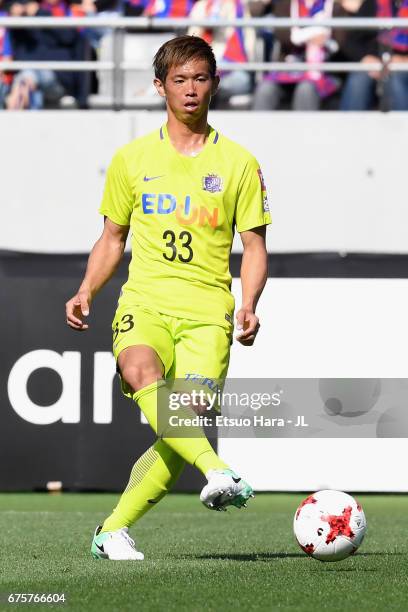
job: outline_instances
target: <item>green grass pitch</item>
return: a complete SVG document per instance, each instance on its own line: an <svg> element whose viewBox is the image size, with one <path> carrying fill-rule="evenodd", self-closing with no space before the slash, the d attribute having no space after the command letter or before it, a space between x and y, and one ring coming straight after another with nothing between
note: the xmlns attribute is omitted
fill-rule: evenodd
<svg viewBox="0 0 408 612"><path fill-rule="evenodd" d="M130 531L145 556L145 562L114 562L93 560L88 552L94 527L114 506L117 496L109 494L0 494L0 590L2 595L1 610L20 609L94 611L199 611L276 610L313 611L406 611L408 607L408 547L407 530L408 496L358 496L367 516L368 532L359 552L353 557L339 563L322 563L306 557L296 544L292 532L292 521L295 510L304 495L292 494L259 494L246 510L231 509L226 513L210 512L201 506L197 495L170 495L147 515ZM6 603L5 596L9 592L42 593L66 593L67 603L56 605L13 605Z"/></svg>

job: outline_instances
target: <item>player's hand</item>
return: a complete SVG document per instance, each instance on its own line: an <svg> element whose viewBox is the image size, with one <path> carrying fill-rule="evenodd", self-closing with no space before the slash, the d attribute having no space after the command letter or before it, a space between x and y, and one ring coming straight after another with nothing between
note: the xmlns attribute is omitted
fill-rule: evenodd
<svg viewBox="0 0 408 612"><path fill-rule="evenodd" d="M236 338L242 345L247 346L252 346L255 340L257 334L260 327L259 320L255 313L250 310L242 308L236 313L236 327L238 331Z"/></svg>
<svg viewBox="0 0 408 612"><path fill-rule="evenodd" d="M66 303L66 323L72 328L80 331L84 331L88 329L88 324L84 323L84 318L88 316L91 302L91 296L89 292L85 290L80 290L77 294Z"/></svg>

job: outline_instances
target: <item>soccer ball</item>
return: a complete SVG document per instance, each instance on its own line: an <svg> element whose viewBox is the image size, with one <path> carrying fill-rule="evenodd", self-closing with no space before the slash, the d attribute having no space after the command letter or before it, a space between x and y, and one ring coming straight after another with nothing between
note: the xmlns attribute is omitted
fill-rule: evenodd
<svg viewBox="0 0 408 612"><path fill-rule="evenodd" d="M337 561L342 560L355 553L363 540L366 530L366 520L361 505L351 496L341 491L329 490L323 490L306 497L296 511L294 518L294 532L297 542L305 553L312 557L321 561Z"/></svg>

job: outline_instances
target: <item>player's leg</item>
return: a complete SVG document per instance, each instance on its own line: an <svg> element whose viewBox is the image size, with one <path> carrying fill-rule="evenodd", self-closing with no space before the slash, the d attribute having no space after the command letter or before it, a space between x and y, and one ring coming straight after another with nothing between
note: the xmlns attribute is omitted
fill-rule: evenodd
<svg viewBox="0 0 408 612"><path fill-rule="evenodd" d="M184 460L159 439L155 444L146 451L133 466L127 487L112 514L105 520L101 532L114 531L131 525L140 518L161 499L170 488L178 477L184 465ZM133 371L134 380L141 388L163 377L164 367L157 353L150 347L143 345L127 347L119 356L119 364L121 368L126 361L130 360Z"/></svg>
<svg viewBox="0 0 408 612"><path fill-rule="evenodd" d="M204 474L213 469L222 469L226 467L225 463L219 459L205 435L199 435L200 430L197 428L196 435L188 438L176 437L168 437L164 434L160 435L167 445L185 461L196 467ZM139 384L141 375L134 363L130 364L127 360L125 355L125 359L120 360L120 367L123 379L127 385L135 390L133 398L137 403L154 431L158 433L158 389L161 382L158 378L148 384Z"/></svg>
<svg viewBox="0 0 408 612"><path fill-rule="evenodd" d="M92 555L97 558L124 559L142 559L128 535L127 529L157 503L174 484L182 470L185 462L176 450L180 451L193 465L197 458L203 473L211 469L227 467L219 459L210 446L206 437L202 439L171 440L171 446L160 440L139 459L134 466L126 489L113 512L95 533L92 548ZM146 310L135 308L129 309L119 309L113 324L114 336L114 350L121 376L122 390L126 396L131 397L135 388L139 405L154 429L157 433L157 384L169 370L173 361L173 349L174 339L166 322L168 318Z"/></svg>
<svg viewBox="0 0 408 612"><path fill-rule="evenodd" d="M175 339L173 334L178 319L143 310L135 311L127 312L121 311L114 321L114 330L119 329L114 345L124 394L136 401L155 433L158 431L158 389L163 379L168 373L173 363ZM221 461L213 450L205 435L190 438L162 437L169 447L188 463L195 466L205 475L209 470L223 469L227 466ZM116 320L124 321L123 325L117 326Z"/></svg>
<svg viewBox="0 0 408 612"><path fill-rule="evenodd" d="M183 469L184 461L162 441L158 440L153 446L146 451L134 465L126 488L113 512L95 532L91 550L92 554L95 558L124 559L143 559L143 555L137 551L134 542L128 537L128 527L138 520L160 500L172 486ZM114 352L117 359L122 352L128 356L138 382L141 387L163 377L165 369L169 369L173 359L173 340L166 324L154 313L138 308L119 308L113 322L114 340ZM124 394L131 397L133 392L121 376L122 389Z"/></svg>
<svg viewBox="0 0 408 612"><path fill-rule="evenodd" d="M147 511L160 501L171 488L181 473L185 463L163 440L157 440L139 459L134 465L131 472L128 484L123 494L118 506L122 506L120 514L119 507L115 508L114 513L104 522L103 531L116 529L122 526L130 526L143 516Z"/></svg>
<svg viewBox="0 0 408 612"><path fill-rule="evenodd" d="M157 504L172 487L178 478L185 464L181 458L161 440L157 440L155 444L142 455L132 468L128 484L112 514L104 522L102 528L98 528L95 534L91 550L95 558L124 559L143 560L143 555L137 551L133 540L129 540L127 529Z"/></svg>
<svg viewBox="0 0 408 612"><path fill-rule="evenodd" d="M203 390L208 393L217 395L217 389L222 390L227 373L229 362L230 348L232 336L230 331L220 326L205 324L181 319L175 336L176 340L174 361L171 373L175 377L176 387L187 380L189 385L193 384L196 391ZM228 505L234 505L239 508L245 506L246 502L253 494L252 488L220 459L220 467L211 467L208 462L208 469L201 470L206 477L208 482L201 492L200 499L210 509L224 509ZM207 455L203 454L200 459L203 467L210 456L215 455L215 451L211 448Z"/></svg>

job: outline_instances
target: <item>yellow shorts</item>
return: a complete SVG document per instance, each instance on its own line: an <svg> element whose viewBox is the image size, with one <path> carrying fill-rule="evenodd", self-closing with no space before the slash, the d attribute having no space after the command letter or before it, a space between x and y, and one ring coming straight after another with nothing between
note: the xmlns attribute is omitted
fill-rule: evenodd
<svg viewBox="0 0 408 612"><path fill-rule="evenodd" d="M154 349L163 364L165 378L195 381L199 384L212 388L214 379L222 381L226 378L229 363L230 347L232 340L232 332L221 326L192 320L174 317L153 311L143 306L131 306L121 305L117 310L112 324L113 336L113 351L116 361L121 351L133 345L147 345ZM122 391L128 397L132 397L131 390L122 379Z"/></svg>

